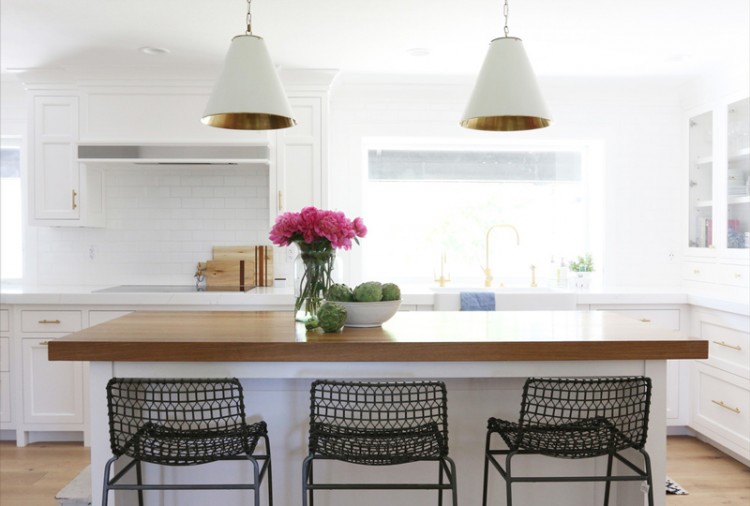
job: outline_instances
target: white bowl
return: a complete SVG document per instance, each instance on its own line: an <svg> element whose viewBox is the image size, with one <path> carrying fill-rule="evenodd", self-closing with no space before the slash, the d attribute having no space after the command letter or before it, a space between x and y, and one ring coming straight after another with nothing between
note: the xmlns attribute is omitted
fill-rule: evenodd
<svg viewBox="0 0 750 506"><path fill-rule="evenodd" d="M401 300L393 301L365 302L337 302L346 308L347 314L345 326L352 327L376 327L388 320L397 312L401 304Z"/></svg>

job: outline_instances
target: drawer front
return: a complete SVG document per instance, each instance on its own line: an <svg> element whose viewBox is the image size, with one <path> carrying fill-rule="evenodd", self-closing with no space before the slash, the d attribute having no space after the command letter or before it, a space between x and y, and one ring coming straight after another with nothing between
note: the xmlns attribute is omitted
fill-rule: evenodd
<svg viewBox="0 0 750 506"><path fill-rule="evenodd" d="M89 327L91 327L120 317L128 314L133 311L113 311L97 310L89 311Z"/></svg>
<svg viewBox="0 0 750 506"><path fill-rule="evenodd" d="M690 281L711 282L716 282L716 265L708 263L696 262L685 262L683 265L683 278Z"/></svg>
<svg viewBox="0 0 750 506"><path fill-rule="evenodd" d="M10 328L10 315L8 309L0 309L0 332L9 332Z"/></svg>
<svg viewBox="0 0 750 506"><path fill-rule="evenodd" d="M750 287L750 266L746 265L739 265L725 264L718 266L718 270L717 283L743 287Z"/></svg>
<svg viewBox="0 0 750 506"><path fill-rule="evenodd" d="M10 370L10 359L9 355L10 351L10 338L6 337L0 337L0 372L5 372Z"/></svg>
<svg viewBox="0 0 750 506"><path fill-rule="evenodd" d="M746 378L750 378L750 334L739 330L711 322L700 321L700 336L709 341L709 357L708 362L716 366Z"/></svg>
<svg viewBox="0 0 750 506"><path fill-rule="evenodd" d="M680 309L607 309L616 313L639 321L645 324L651 324L671 330L680 331Z"/></svg>
<svg viewBox="0 0 750 506"><path fill-rule="evenodd" d="M694 401L692 423L698 431L714 439L746 457L750 456L750 381L733 375L707 365L698 363L695 367L693 376L697 397Z"/></svg>
<svg viewBox="0 0 750 506"><path fill-rule="evenodd" d="M21 329L23 332L46 333L74 332L82 329L82 317L80 311L64 310L23 310L21 313Z"/></svg>

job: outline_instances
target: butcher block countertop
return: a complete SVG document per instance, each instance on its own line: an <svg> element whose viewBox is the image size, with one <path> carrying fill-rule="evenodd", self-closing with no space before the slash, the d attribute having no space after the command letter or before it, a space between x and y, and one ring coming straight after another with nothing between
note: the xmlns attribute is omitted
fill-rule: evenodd
<svg viewBox="0 0 750 506"><path fill-rule="evenodd" d="M148 311L132 313L49 342L49 359L55 360L162 362L402 362L624 360L702 359L708 356L708 341L681 337L673 331L604 311L399 312L381 327L367 328L344 328L341 332L328 334L318 331L306 331L303 324L295 323L292 312L218 312L206 311L156 312Z"/></svg>

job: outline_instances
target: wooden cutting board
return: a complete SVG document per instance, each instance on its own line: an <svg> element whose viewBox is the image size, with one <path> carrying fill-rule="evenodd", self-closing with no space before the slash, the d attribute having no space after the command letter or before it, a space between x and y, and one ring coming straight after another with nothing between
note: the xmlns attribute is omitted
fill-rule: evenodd
<svg viewBox="0 0 750 506"><path fill-rule="evenodd" d="M233 289L242 290L256 286L254 276L254 266L243 260L208 260L206 264L205 277L206 275L206 286L207 290L224 290Z"/></svg>
<svg viewBox="0 0 750 506"><path fill-rule="evenodd" d="M234 261L245 260L245 272L251 274L252 285L257 286L273 286L273 248L270 246L214 246L212 250L213 261Z"/></svg>

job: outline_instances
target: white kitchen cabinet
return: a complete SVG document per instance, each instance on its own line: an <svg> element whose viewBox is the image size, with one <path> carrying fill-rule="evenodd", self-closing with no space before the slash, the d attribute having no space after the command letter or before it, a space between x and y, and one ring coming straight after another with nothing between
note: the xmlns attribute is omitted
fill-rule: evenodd
<svg viewBox="0 0 750 506"><path fill-rule="evenodd" d="M276 144L274 170L269 182L269 200L271 204L270 220L275 221L276 216L289 211L297 212L307 206L326 207L328 202L327 187L327 132L328 94L327 85L321 90L287 91L297 124L293 127L278 131ZM292 249L287 248L285 252L279 251L275 258L284 259L284 262L274 262L275 277L291 279L293 263Z"/></svg>
<svg viewBox="0 0 750 506"><path fill-rule="evenodd" d="M686 120L688 145L687 168L687 198L685 258L683 277L690 288L703 291L723 290L724 295L746 299L750 287L750 131L750 98L744 93L719 99L712 104L689 112Z"/></svg>
<svg viewBox="0 0 750 506"><path fill-rule="evenodd" d="M0 430L10 430L15 428L13 423L12 412L13 399L11 385L11 363L10 322L10 308L2 308L0 311Z"/></svg>
<svg viewBox="0 0 750 506"><path fill-rule="evenodd" d="M31 115L30 129L31 147L28 154L29 192L29 220L31 224L45 226L104 226L104 183L102 170L78 162L77 152L78 138L78 94L66 94L32 94L30 99Z"/></svg>
<svg viewBox="0 0 750 506"><path fill-rule="evenodd" d="M20 373L14 377L21 379L20 399L14 403L19 409L15 424L17 446L24 446L29 442L33 433L48 432L81 432L85 435L87 431L86 408L85 400L87 389L84 378L86 368L84 362L48 361L48 342L83 328L83 314L80 309L32 308L19 307L14 310L19 326L19 331L13 334L16 362L20 367Z"/></svg>
<svg viewBox="0 0 750 506"><path fill-rule="evenodd" d="M694 362L691 378L691 389L693 393L690 426L695 430L710 440L729 450L750 465L750 316L700 308L695 308L691 317L691 335L709 341L709 358Z"/></svg>
<svg viewBox="0 0 750 506"><path fill-rule="evenodd" d="M645 325L660 327L684 334L687 326L686 311L679 307L671 307L657 308L646 306L598 305L591 305L590 310L604 310L611 311L641 322ZM667 364L667 421L669 426L687 426L689 413L687 392L683 385L688 379L688 366L680 361L669 360Z"/></svg>
<svg viewBox="0 0 750 506"><path fill-rule="evenodd" d="M24 423L27 429L46 430L63 430L60 425L74 425L73 430L83 430L84 416L83 385L83 363L76 362L49 361L47 357L49 341L55 338L22 338L23 367Z"/></svg>

